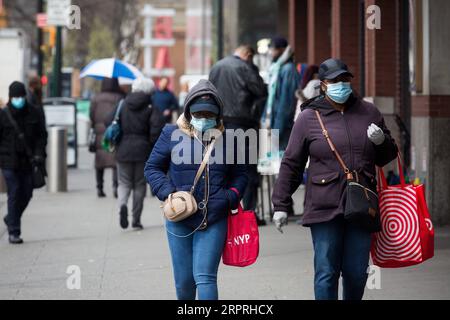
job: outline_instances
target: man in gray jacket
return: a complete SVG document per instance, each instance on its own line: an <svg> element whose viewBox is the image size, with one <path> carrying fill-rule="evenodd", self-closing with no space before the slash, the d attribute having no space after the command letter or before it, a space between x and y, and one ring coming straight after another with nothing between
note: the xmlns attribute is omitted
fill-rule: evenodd
<svg viewBox="0 0 450 320"><path fill-rule="evenodd" d="M267 96L267 88L262 78L260 77L258 68L253 63L254 49L247 45L241 45L235 50L234 54L223 59L216 63L212 68L208 79L214 84L224 102L224 107L223 112L225 129L241 129L245 131L251 129L255 130L259 129L260 120ZM257 198L257 190L259 183L259 179L257 171L257 164L249 163L249 153L257 153L257 146L250 146L247 140L245 142L247 171L249 182L243 198L244 210L256 210ZM259 225L265 224L263 220L259 219L257 215Z"/></svg>

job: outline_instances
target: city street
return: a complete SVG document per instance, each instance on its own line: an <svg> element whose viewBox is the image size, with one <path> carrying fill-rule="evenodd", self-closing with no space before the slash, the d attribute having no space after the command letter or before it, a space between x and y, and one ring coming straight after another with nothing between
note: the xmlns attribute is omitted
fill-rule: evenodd
<svg viewBox="0 0 450 320"><path fill-rule="evenodd" d="M98 200L95 190L95 179L92 167L93 156L81 148L79 169L69 171L69 193L50 194L43 190L36 191L31 204L24 215L22 232L25 244L18 246L8 244L4 226L0 225L0 299L175 299L170 259L158 201L148 196L145 202L143 218L144 231L120 230L116 204L111 196L110 171L106 174L108 198ZM219 290L221 299L313 299L313 285L312 248L309 231L293 222L286 227L283 236L271 225L260 228L260 257L255 265L243 269L221 266L219 273ZM417 267L394 270L381 270L381 289L366 290L366 299L448 299L450 295L450 228L437 228L435 258ZM81 273L81 289L67 289L66 281L69 276L66 272L69 266L79 266ZM5 214L6 194L1 194L1 215Z"/></svg>

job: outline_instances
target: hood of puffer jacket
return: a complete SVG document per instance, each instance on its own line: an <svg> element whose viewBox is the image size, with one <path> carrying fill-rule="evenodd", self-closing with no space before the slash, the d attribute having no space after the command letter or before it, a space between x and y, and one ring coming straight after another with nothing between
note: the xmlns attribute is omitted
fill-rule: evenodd
<svg viewBox="0 0 450 320"><path fill-rule="evenodd" d="M139 110L144 108L148 108L148 107L151 103L151 97L148 95L142 92L133 92L128 95L125 99L125 103L130 110Z"/></svg>
<svg viewBox="0 0 450 320"><path fill-rule="evenodd" d="M193 101L197 98L204 95L210 95L214 98L216 102L219 107L219 114L217 117L217 124L216 128L221 134L224 130L223 121L222 122L223 114L223 102L216 88L210 81L202 79L199 83L192 88L188 94L185 101L184 106L184 112L179 118L176 123L179 129L188 135L193 137L195 133L195 129L193 127L190 123L191 117L190 111L190 107Z"/></svg>

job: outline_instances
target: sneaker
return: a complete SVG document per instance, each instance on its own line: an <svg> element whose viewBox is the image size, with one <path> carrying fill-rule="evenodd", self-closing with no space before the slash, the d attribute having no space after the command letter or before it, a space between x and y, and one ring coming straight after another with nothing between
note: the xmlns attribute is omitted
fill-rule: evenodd
<svg viewBox="0 0 450 320"><path fill-rule="evenodd" d="M20 236L13 235L9 235L9 243L12 244L21 244L23 243L23 239L20 238Z"/></svg>
<svg viewBox="0 0 450 320"><path fill-rule="evenodd" d="M142 224L140 223L142 222L133 222L132 224L132 228L140 230L144 229Z"/></svg>
<svg viewBox="0 0 450 320"><path fill-rule="evenodd" d="M128 220L128 210L126 205L122 205L120 209L120 226L124 229L128 228L129 223Z"/></svg>

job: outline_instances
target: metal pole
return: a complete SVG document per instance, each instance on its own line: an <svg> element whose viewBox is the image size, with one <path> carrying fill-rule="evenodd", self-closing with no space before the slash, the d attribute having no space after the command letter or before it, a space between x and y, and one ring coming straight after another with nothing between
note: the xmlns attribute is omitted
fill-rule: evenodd
<svg viewBox="0 0 450 320"><path fill-rule="evenodd" d="M48 175L48 191L52 193L63 192L67 192L67 129L63 127L51 127L49 131L49 140Z"/></svg>
<svg viewBox="0 0 450 320"><path fill-rule="evenodd" d="M43 74L43 53L41 47L43 43L43 35L42 28L38 27L37 26L37 31L38 53L38 59L37 72L40 78ZM40 13L44 12L43 11L43 0L38 0L37 12Z"/></svg>
<svg viewBox="0 0 450 320"><path fill-rule="evenodd" d="M52 97L61 97L62 87L62 78L61 74L62 62L62 27L58 26L56 30L56 43L54 60L53 65L52 93Z"/></svg>
<svg viewBox="0 0 450 320"><path fill-rule="evenodd" d="M217 7L218 5L217 12L217 60L219 60L223 58L224 45L223 43L224 39L223 22L223 0L217 0Z"/></svg>

